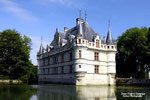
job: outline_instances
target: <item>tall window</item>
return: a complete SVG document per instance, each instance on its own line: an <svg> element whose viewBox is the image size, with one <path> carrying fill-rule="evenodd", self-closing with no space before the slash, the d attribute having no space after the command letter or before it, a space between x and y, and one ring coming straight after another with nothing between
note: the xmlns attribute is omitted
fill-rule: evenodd
<svg viewBox="0 0 150 100"><path fill-rule="evenodd" d="M48 74L50 74L50 68L48 68Z"/></svg>
<svg viewBox="0 0 150 100"><path fill-rule="evenodd" d="M72 73L72 65L70 65L70 73Z"/></svg>
<svg viewBox="0 0 150 100"><path fill-rule="evenodd" d="M57 63L56 62L56 57L53 57L53 64Z"/></svg>
<svg viewBox="0 0 150 100"><path fill-rule="evenodd" d="M96 47L99 47L99 40L96 40Z"/></svg>
<svg viewBox="0 0 150 100"><path fill-rule="evenodd" d="M95 65L95 69L94 67L95 71L95 73L99 73L99 66L97 65Z"/></svg>
<svg viewBox="0 0 150 100"><path fill-rule="evenodd" d="M43 74L45 74L45 69L43 69Z"/></svg>
<svg viewBox="0 0 150 100"><path fill-rule="evenodd" d="M95 52L94 58L97 62L99 59L99 53L97 52Z"/></svg>
<svg viewBox="0 0 150 100"><path fill-rule="evenodd" d="M82 56L82 53L80 49L79 51L79 58L83 57Z"/></svg>
<svg viewBox="0 0 150 100"><path fill-rule="evenodd" d="M45 66L45 59L43 59L43 66Z"/></svg>
<svg viewBox="0 0 150 100"><path fill-rule="evenodd" d="M64 55L62 53L61 58L61 62L64 62Z"/></svg>
<svg viewBox="0 0 150 100"><path fill-rule="evenodd" d="M56 56L56 63L58 63L58 56Z"/></svg>
<svg viewBox="0 0 150 100"><path fill-rule="evenodd" d="M58 63L58 57L56 57L58 56L54 57L54 64L57 63Z"/></svg>
<svg viewBox="0 0 150 100"><path fill-rule="evenodd" d="M72 61L73 60L72 55L72 51L69 55L70 57L70 61Z"/></svg>
<svg viewBox="0 0 150 100"><path fill-rule="evenodd" d="M63 75L64 71L64 66L62 66L61 68L61 72Z"/></svg>
<svg viewBox="0 0 150 100"><path fill-rule="evenodd" d="M58 74L58 67L54 67L53 69L54 73L52 74Z"/></svg>
<svg viewBox="0 0 150 100"><path fill-rule="evenodd" d="M50 63L50 57L48 57L48 66Z"/></svg>

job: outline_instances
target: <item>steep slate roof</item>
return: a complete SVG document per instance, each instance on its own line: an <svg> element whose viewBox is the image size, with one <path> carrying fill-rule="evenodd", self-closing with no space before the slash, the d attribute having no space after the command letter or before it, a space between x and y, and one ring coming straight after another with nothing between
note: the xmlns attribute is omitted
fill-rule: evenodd
<svg viewBox="0 0 150 100"><path fill-rule="evenodd" d="M80 21L84 19L78 18L79 19L79 23L74 27L65 32L58 32L58 29L56 29L56 32L54 38L50 45L53 46L57 45L56 44L56 36L55 38L56 34L58 36L60 36L61 40L61 42L65 42L66 43L68 39L68 38L71 34L71 38L77 37L80 33L81 34L84 40L85 39L89 41L89 42L93 42L94 36L96 36L96 34L92 28L90 26L87 21L87 20L84 22L82 22ZM102 41L102 43L110 44L114 44L114 43L111 32L110 28L110 24L109 22L109 27L107 36L106 41L107 42Z"/></svg>
<svg viewBox="0 0 150 100"><path fill-rule="evenodd" d="M87 22L83 22L83 23L82 22L80 27L80 24L72 28L70 30L67 31L67 36L68 34L74 35L76 38L78 34L82 34L83 39L86 39L91 42L93 41L93 36L95 36L96 34L93 29L90 26ZM83 26L81 27L81 26ZM82 28L82 29L81 29ZM81 32L82 31L82 32Z"/></svg>
<svg viewBox="0 0 150 100"><path fill-rule="evenodd" d="M58 31L54 34L56 35L60 35L62 41L63 39L64 41L66 34L65 32L58 32ZM50 45L53 46L56 44L55 41L55 36L54 38Z"/></svg>

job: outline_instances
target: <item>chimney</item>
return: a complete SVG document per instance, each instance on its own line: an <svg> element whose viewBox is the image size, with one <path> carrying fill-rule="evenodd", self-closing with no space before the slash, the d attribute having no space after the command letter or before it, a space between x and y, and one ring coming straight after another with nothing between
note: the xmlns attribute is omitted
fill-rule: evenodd
<svg viewBox="0 0 150 100"><path fill-rule="evenodd" d="M105 36L103 37L104 43L106 43L106 37Z"/></svg>
<svg viewBox="0 0 150 100"><path fill-rule="evenodd" d="M76 25L80 25L79 24L80 19L82 24L83 23L83 19L81 18L77 18L76 21Z"/></svg>
<svg viewBox="0 0 150 100"><path fill-rule="evenodd" d="M64 32L68 31L68 28L66 27L64 27Z"/></svg>

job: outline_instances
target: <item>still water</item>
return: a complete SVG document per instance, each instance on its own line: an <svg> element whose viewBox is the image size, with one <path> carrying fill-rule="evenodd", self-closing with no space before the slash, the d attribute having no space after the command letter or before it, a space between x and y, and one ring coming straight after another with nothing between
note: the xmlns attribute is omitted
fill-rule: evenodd
<svg viewBox="0 0 150 100"><path fill-rule="evenodd" d="M0 100L150 100L150 88L148 87L131 87L119 86L118 87L112 86L80 86L62 85L22 85L4 85L0 84Z"/></svg>

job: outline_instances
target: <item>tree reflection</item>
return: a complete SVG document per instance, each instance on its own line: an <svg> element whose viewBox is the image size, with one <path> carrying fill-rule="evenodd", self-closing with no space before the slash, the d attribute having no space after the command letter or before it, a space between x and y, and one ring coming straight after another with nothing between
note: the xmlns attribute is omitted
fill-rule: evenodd
<svg viewBox="0 0 150 100"><path fill-rule="evenodd" d="M0 100L30 100L31 96L35 94L36 94L37 90L38 89L33 89L29 87L31 86L27 85L12 85L4 84L0 84Z"/></svg>

